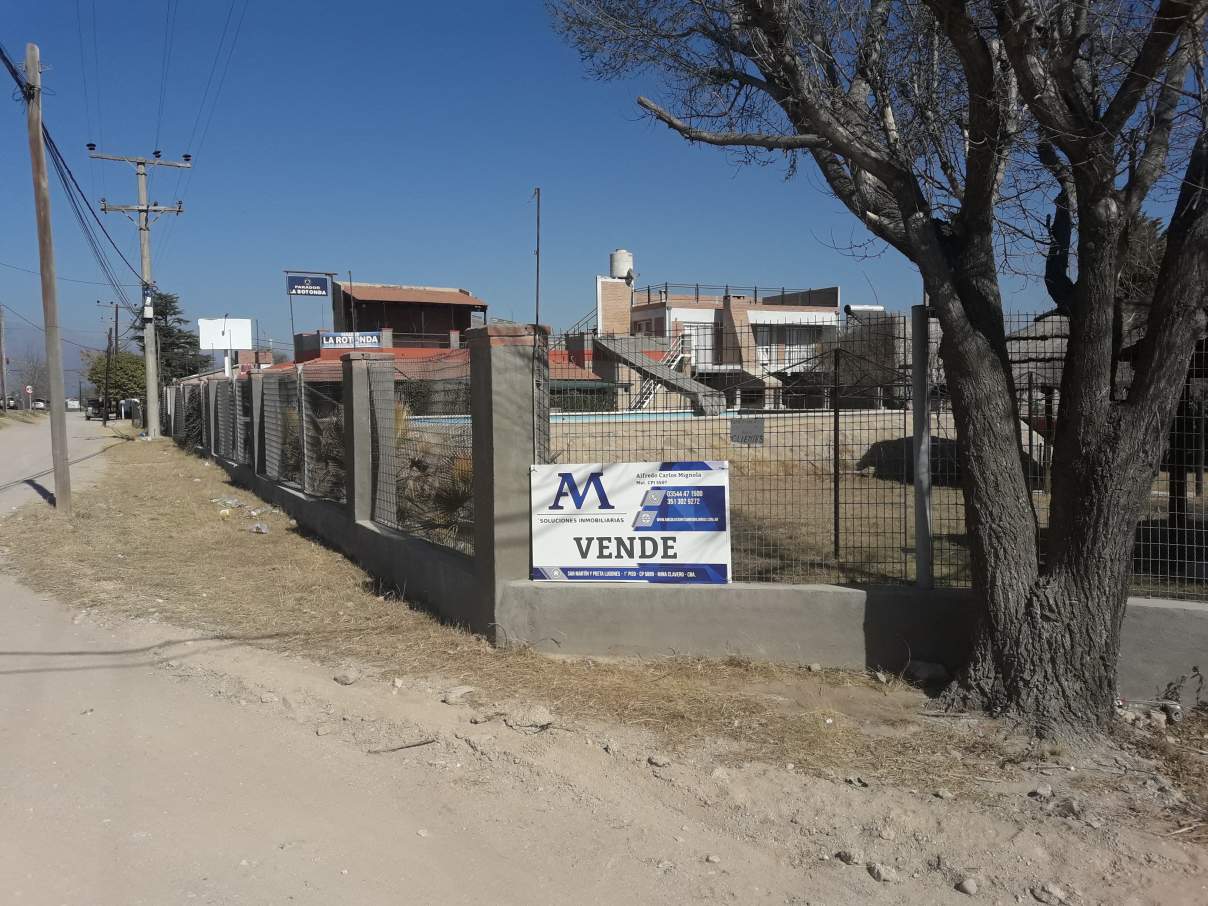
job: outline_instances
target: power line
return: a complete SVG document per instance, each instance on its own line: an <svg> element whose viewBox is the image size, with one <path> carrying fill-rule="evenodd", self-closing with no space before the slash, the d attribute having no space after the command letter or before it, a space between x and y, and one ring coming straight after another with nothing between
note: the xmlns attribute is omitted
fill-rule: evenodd
<svg viewBox="0 0 1208 906"><path fill-rule="evenodd" d="M12 307L4 303L0 303L0 306L19 318L30 326L44 333L45 329L44 325L39 324L33 321ZM61 341L88 351L95 352L100 352L103 350L76 342L65 337L60 337Z"/></svg>
<svg viewBox="0 0 1208 906"><path fill-rule="evenodd" d="M172 0L168 0L165 6L165 34L161 64L161 78L156 120L156 128L153 146L157 151L159 149L163 112L166 100L168 71L169 73L174 34L175 18L172 12L178 7Z"/></svg>
<svg viewBox="0 0 1208 906"><path fill-rule="evenodd" d="M73 213L85 236L86 241L102 273L117 296L128 303L123 286L118 280L101 243L84 212L88 211L106 239L133 274L141 280L141 276L124 256L89 204L87 198L44 122L42 126L43 141ZM28 102L34 90L26 77L17 67L4 46L0 42L0 59L14 80L21 94Z"/></svg>
<svg viewBox="0 0 1208 906"><path fill-rule="evenodd" d="M57 281L62 282L70 282L79 284L92 285L111 287L113 285L107 281L94 281L63 277L56 277ZM0 266L9 269L37 276L41 276L39 270L27 268L0 261ZM126 287L134 287L141 286L141 283L121 284Z"/></svg>
<svg viewBox="0 0 1208 906"><path fill-rule="evenodd" d="M91 16L93 56L95 71L95 90L97 110L98 141L104 146L102 95L102 90L97 32L96 0L91 0ZM100 168L102 193L107 195L105 172L105 168Z"/></svg>
<svg viewBox="0 0 1208 906"><path fill-rule="evenodd" d="M76 0L75 7L78 43L80 55L81 73L86 111L86 121L88 133L88 141L92 140L93 131L92 110L89 87L88 69L84 47L84 40L80 4L81 0ZM96 165L90 161L90 186L95 194L96 188Z"/></svg>
<svg viewBox="0 0 1208 906"><path fill-rule="evenodd" d="M222 91L236 47L250 0L245 0L234 29L218 83L196 147L193 147L193 140L202 117L212 81L222 52L229 26L238 0L231 0L202 98L189 138L188 147L191 153L200 152L205 143L211 123L220 100ZM173 194L182 204L191 186L192 172L178 175ZM166 227L163 241L159 253L160 260L165 259L174 233L174 220Z"/></svg>

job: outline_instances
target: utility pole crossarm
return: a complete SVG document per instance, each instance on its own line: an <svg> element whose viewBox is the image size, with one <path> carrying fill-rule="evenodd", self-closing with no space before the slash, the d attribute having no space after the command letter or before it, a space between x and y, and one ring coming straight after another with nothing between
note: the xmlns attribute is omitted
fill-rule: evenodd
<svg viewBox="0 0 1208 906"><path fill-rule="evenodd" d="M126 156L107 154L93 151L89 153L89 158L132 163L148 166L162 166L176 168L191 168L191 162L187 160L175 161L133 156Z"/></svg>
<svg viewBox="0 0 1208 906"><path fill-rule="evenodd" d="M146 403L144 414L144 432L148 438L160 438L159 411L158 344L153 306L153 282L150 243L151 214L183 213L183 204L178 201L175 207L149 203L147 166L160 166L185 169L191 168L191 157L187 155L180 161L161 160L158 156L146 157L114 155L96 152L93 145L90 149L90 158L130 163L134 165L137 183L138 203L134 205L111 205L102 198L100 207L103 213L133 213L138 215L143 300L144 356Z"/></svg>
<svg viewBox="0 0 1208 906"><path fill-rule="evenodd" d="M145 211L149 213L169 213L178 214L183 213L183 206L182 202L169 206L154 204L144 206L136 205L113 205L102 199L99 207L103 213L117 212L126 213L136 213Z"/></svg>

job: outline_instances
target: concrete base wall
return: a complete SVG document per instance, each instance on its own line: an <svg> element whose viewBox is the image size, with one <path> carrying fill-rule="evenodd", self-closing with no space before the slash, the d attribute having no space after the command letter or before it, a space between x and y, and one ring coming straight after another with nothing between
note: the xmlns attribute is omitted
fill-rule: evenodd
<svg viewBox="0 0 1208 906"><path fill-rule="evenodd" d="M545 583L518 581L507 584L496 617L499 644L528 645L541 652L589 656L740 656L785 663L818 663L833 667L901 669L909 659L939 662L953 668L963 661L972 630L970 591L955 590L920 591L909 587L848 588L836 586L735 583L725 587L645 585L639 589L625 583ZM1118 680L1118 693L1131 698L1152 698L1204 660L1208 649L1208 604L1130 598L1125 624Z"/></svg>
<svg viewBox="0 0 1208 906"><path fill-rule="evenodd" d="M313 498L254 474L248 467L215 458L235 482L285 511L302 526L332 545L375 577L397 588L407 600L429 607L451 622L461 624L470 622L473 615L469 607L477 592L472 559L462 554L368 521L353 522L344 504Z"/></svg>
<svg viewBox="0 0 1208 906"><path fill-rule="evenodd" d="M584 656L745 656L766 661L899 671L910 658L956 666L964 659L973 627L971 592L951 589L921 591L907 586L855 587L745 583L716 586L511 581L504 583L494 612L494 638L499 645L528 646L542 652ZM369 522L353 522L346 506L310 497L256 475L248 467L216 459L235 481L275 505L377 577L399 589L408 600L428 606L449 621L481 630L480 589L473 558ZM1117 692L1129 698L1152 698L1208 659L1208 604L1132 597L1125 617Z"/></svg>

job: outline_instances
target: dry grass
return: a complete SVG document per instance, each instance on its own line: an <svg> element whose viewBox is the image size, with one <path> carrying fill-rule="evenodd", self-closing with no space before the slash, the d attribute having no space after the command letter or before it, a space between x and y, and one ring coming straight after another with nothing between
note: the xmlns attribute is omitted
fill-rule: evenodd
<svg viewBox="0 0 1208 906"><path fill-rule="evenodd" d="M20 423L23 424L29 424L34 423L41 419L46 417L45 413L33 411L19 410L9 410L8 412L0 415L0 428L6 427L10 424Z"/></svg>
<svg viewBox="0 0 1208 906"><path fill-rule="evenodd" d="M253 507L262 506L253 496L227 482L224 472L165 443L130 443L114 448L102 483L76 496L76 520L69 523L37 505L0 522L0 540L15 556L7 558L25 581L78 607L166 621L333 664L356 663L389 675L402 674L475 685L484 701L526 700L547 703L562 720L619 722L654 732L669 748L715 741L737 758L792 763L812 773L853 772L914 785L960 785L968 769L955 768L951 750L981 756L995 751L995 740L958 722L917 720L922 699L893 682L886 686L857 672L828 671L821 673L742 660L663 659L636 663L554 660L526 651L503 651L384 594L364 572L337 553L300 534L280 512L251 518L245 506L222 518L214 497L236 497ZM268 522L269 535L251 534L252 521Z"/></svg>

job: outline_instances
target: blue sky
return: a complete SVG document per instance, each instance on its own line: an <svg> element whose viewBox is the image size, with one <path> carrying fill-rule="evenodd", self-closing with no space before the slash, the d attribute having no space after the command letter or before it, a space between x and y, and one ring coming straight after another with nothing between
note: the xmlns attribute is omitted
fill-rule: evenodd
<svg viewBox="0 0 1208 906"><path fill-rule="evenodd" d="M905 307L920 298L918 272L893 252L861 262L831 248L864 234L810 173L786 182L783 167L741 167L723 151L690 145L639 115L633 97L657 90L653 82L601 83L587 79L574 51L560 43L540 2L432 4L250 0L209 130L193 127L229 6L226 0L178 4L162 117L158 117L166 0L57 0L10 9L0 34L11 55L23 60L26 41L39 43L45 69L45 120L89 196L132 203L136 180L127 164L89 162L84 144L91 139L113 154L149 154L158 131L165 158L192 152L196 168L184 183L185 215L160 219L152 231L155 278L161 288L179 294L189 318L229 315L257 318L262 335L283 342L290 332L283 268L351 271L357 280L463 286L487 300L493 316L532 319L534 185L543 191L542 321L566 327L594 304L594 276L606 270L609 250L622 246L634 252L640 282L687 282L806 286L840 285L846 302ZM0 128L0 176L7 188L0 225L0 301L40 323L38 278L9 267L38 267L23 108L13 101ZM107 287L63 281L59 295L66 338L102 347L105 326L94 300L112 297ZM58 191L53 201L58 271L64 278L102 280ZM136 230L124 216L101 215L128 258L137 266ZM1041 286L1023 284L1007 303L1017 309L1047 309ZM152 198L170 204L179 194L174 171L161 171L152 187ZM10 357L38 335L10 315ZM299 329L319 327L319 306L302 302L296 314Z"/></svg>

